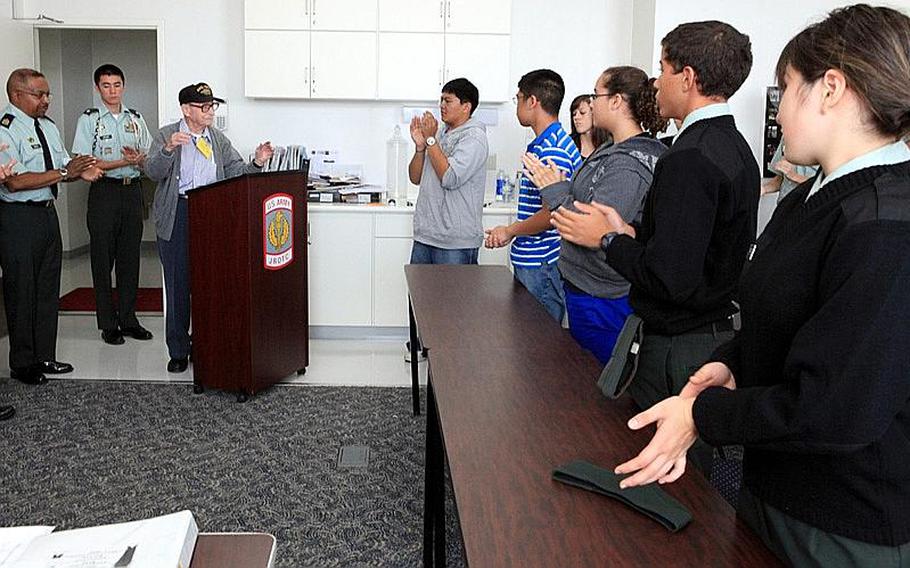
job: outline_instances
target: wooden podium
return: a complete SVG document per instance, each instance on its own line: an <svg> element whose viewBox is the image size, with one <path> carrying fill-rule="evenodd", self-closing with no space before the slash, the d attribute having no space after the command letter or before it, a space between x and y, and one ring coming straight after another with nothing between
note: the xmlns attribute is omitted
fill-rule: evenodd
<svg viewBox="0 0 910 568"><path fill-rule="evenodd" d="M192 352L194 391L200 394L205 386L235 392L240 402L295 372L303 374L308 364L307 219L306 183L308 174L305 170L252 174L224 180L188 192L192 321Z"/></svg>

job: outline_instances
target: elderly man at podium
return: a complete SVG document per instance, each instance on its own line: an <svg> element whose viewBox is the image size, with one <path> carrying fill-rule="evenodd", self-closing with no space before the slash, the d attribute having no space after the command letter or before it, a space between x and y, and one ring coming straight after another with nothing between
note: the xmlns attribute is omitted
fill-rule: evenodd
<svg viewBox="0 0 910 568"><path fill-rule="evenodd" d="M272 155L273 150L269 142L262 143L256 149L252 163L246 163L224 134L212 126L216 109L226 101L215 96L207 83L198 83L182 88L178 97L184 118L178 122L162 127L151 146L144 167L149 178L158 183L153 205L159 254L164 270L164 283L167 301L166 312L166 341L169 353L168 372L179 373L187 369L191 348L189 332L190 326L190 291L188 210L186 191L224 179L259 171Z"/></svg>

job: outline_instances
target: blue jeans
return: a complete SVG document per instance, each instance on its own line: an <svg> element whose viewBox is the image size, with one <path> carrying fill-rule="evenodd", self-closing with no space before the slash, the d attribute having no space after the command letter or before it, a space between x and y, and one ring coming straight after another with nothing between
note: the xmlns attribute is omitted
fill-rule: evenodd
<svg viewBox="0 0 910 568"><path fill-rule="evenodd" d="M628 302L628 296L613 299L599 298L572 287L567 282L565 294L570 333L580 345L594 354L602 364L606 364L609 360L619 333L632 310Z"/></svg>
<svg viewBox="0 0 910 568"><path fill-rule="evenodd" d="M477 264L478 254L478 248L446 249L441 248L414 241L412 248L410 260L410 264Z"/></svg>
<svg viewBox="0 0 910 568"><path fill-rule="evenodd" d="M565 313L565 298L562 279L555 262L535 268L513 266L514 275L539 302L545 307L549 314L561 324Z"/></svg>

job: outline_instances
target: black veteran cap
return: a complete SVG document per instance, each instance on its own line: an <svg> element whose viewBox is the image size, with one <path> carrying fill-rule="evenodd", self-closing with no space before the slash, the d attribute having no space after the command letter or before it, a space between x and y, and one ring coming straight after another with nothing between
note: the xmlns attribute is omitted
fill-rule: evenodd
<svg viewBox="0 0 910 568"><path fill-rule="evenodd" d="M195 103L208 103L212 102L225 103L225 100L213 96L211 88L208 84L200 82L200 83L189 85L180 90L178 97L180 104Z"/></svg>

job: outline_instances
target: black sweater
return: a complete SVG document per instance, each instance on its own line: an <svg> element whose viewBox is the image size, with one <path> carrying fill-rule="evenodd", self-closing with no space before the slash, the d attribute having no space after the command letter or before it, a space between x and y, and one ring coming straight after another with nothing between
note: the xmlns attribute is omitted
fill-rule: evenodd
<svg viewBox="0 0 910 568"><path fill-rule="evenodd" d="M802 184L782 201L744 269L740 287L743 327L734 340L720 347L712 358L726 363L733 372L738 389L708 388L695 400L694 416L699 435L711 445L745 444L744 483L754 494L782 512L828 532L871 543L892 546L910 542L910 161L898 165L867 168L834 180L805 202L812 181Z"/></svg>
<svg viewBox="0 0 910 568"><path fill-rule="evenodd" d="M635 312L643 319L648 332L673 335L725 318L735 312L731 300L749 246L755 236L760 188L759 168L746 141L737 129L732 115L697 121L686 129L657 163L635 239L627 236L615 237L606 251L607 262L631 283L630 303Z"/></svg>

